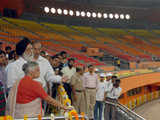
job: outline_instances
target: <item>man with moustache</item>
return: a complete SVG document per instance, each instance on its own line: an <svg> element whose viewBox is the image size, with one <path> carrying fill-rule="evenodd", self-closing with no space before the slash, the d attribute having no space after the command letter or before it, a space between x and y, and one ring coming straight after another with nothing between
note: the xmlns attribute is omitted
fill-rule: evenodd
<svg viewBox="0 0 160 120"><path fill-rule="evenodd" d="M65 80L58 76L58 77L55 75L53 70L49 62L44 58L40 56L41 44L39 42L35 42L33 46L34 46L34 53L33 50L31 41L27 38L24 38L16 44L16 52L19 57L19 59L18 59L12 63L10 63L7 67L6 72L7 70L7 87L10 88L12 87L15 82L23 77L24 77L24 71L23 73L22 68L23 64L29 61L36 61L40 66L40 77L37 79L36 80L42 84L43 88L46 88L46 81L61 82L61 80L65 82ZM37 50L38 49L40 50Z"/></svg>
<svg viewBox="0 0 160 120"><path fill-rule="evenodd" d="M98 75L94 72L95 70L93 65L89 65L88 68L88 72L86 73L84 73L83 77L84 83L83 81L83 85L85 89L86 99L87 109L86 111L88 116L90 120L93 120L93 114L94 108L96 101L96 92L98 87L99 81Z"/></svg>
<svg viewBox="0 0 160 120"><path fill-rule="evenodd" d="M76 68L76 72L71 78L71 85L73 94L73 98L74 104L76 110L79 114L83 112L85 113L85 93L83 85L83 75L84 71L83 67L79 67L81 66L77 67Z"/></svg>
<svg viewBox="0 0 160 120"><path fill-rule="evenodd" d="M67 93L70 100L71 100L71 95L72 89L70 84L71 80L71 78L76 72L76 68L74 66L74 62L75 62L74 58L70 58L68 61L68 66L64 67L61 72L63 73L63 76L68 78L68 80L65 84L64 82L64 87Z"/></svg>

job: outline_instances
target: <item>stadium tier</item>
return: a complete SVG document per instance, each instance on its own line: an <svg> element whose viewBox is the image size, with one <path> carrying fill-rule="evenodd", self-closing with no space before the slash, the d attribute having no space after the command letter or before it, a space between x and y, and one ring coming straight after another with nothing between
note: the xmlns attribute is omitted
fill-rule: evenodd
<svg viewBox="0 0 160 120"><path fill-rule="evenodd" d="M51 51L58 51L66 49L71 54L73 54L73 50L75 50L76 54L81 54L80 51L82 47L93 48L98 48L111 55L128 61L136 61L137 59L150 60L151 60L153 55L154 56L159 57L160 53L156 50L159 49L158 42L159 44L158 39L160 39L160 38L153 33L146 30L127 30L111 28L96 28L80 26L71 26L55 24L47 23L41 23L33 21L24 20L7 18L3 18L1 19L0 20L1 24L0 29L0 38L1 40L5 40L11 42L16 42L23 36L25 36L33 40L41 40L45 46L46 47L50 48ZM157 35L159 32L158 30L154 30L154 31ZM149 40L152 44L152 45L148 42L145 39ZM101 61L100 64L104 65ZM142 36L144 39L141 39ZM86 62L86 58L84 61Z"/></svg>

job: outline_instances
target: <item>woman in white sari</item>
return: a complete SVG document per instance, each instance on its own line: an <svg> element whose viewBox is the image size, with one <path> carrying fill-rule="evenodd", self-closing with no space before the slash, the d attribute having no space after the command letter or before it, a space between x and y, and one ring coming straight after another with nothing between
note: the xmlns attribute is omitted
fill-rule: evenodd
<svg viewBox="0 0 160 120"><path fill-rule="evenodd" d="M65 110L71 110L71 108L69 107L63 106L62 104L51 97L46 93L39 82L33 80L37 78L38 78L40 74L40 70L38 64L35 62L29 62L25 64L24 63L23 68L22 68L25 74L25 75L22 79L17 81L14 85L10 91L7 103L6 112L6 114L11 116L14 118L19 119L24 118L24 115L26 115L29 117L36 117L39 115L44 115L41 102L43 100L47 102L47 103Z"/></svg>

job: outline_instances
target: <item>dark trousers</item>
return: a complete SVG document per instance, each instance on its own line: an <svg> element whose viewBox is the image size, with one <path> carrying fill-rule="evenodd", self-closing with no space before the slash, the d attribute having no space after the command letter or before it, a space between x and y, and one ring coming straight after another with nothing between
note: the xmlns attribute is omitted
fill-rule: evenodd
<svg viewBox="0 0 160 120"><path fill-rule="evenodd" d="M103 108L103 102L101 101L96 101L96 103L94 109L94 120L102 120L102 116Z"/></svg>
<svg viewBox="0 0 160 120"><path fill-rule="evenodd" d="M104 112L104 120L116 120L116 107L114 105L108 104L106 102ZM113 99L108 98L105 100L112 103L116 103L117 101Z"/></svg>
<svg viewBox="0 0 160 120"><path fill-rule="evenodd" d="M57 90L58 90L59 83L53 83L52 90L52 97L55 98L56 98L57 94Z"/></svg>
<svg viewBox="0 0 160 120"><path fill-rule="evenodd" d="M71 96L72 89L70 85L71 84L65 83L64 82L63 86L70 100L72 101Z"/></svg>

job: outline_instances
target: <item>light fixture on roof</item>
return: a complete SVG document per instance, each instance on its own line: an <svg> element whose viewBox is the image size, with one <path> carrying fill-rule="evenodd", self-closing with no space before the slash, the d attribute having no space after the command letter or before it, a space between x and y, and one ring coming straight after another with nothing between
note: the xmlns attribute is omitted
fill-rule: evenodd
<svg viewBox="0 0 160 120"><path fill-rule="evenodd" d="M68 10L64 9L63 12L64 15L67 15L68 14Z"/></svg>
<svg viewBox="0 0 160 120"><path fill-rule="evenodd" d="M104 13L103 16L103 18L108 18L108 14L106 13Z"/></svg>
<svg viewBox="0 0 160 120"><path fill-rule="evenodd" d="M97 16L95 12L93 12L92 15L93 19L94 18Z"/></svg>
<svg viewBox="0 0 160 120"><path fill-rule="evenodd" d="M72 16L73 16L74 13L73 10L69 10L69 15Z"/></svg>
<svg viewBox="0 0 160 120"><path fill-rule="evenodd" d="M130 15L128 14L126 14L125 17L128 21L130 19Z"/></svg>
<svg viewBox="0 0 160 120"><path fill-rule="evenodd" d="M91 13L89 12L87 12L87 17L91 17Z"/></svg>
<svg viewBox="0 0 160 120"><path fill-rule="evenodd" d="M78 11L76 11L76 16L80 16L80 12Z"/></svg>
<svg viewBox="0 0 160 120"><path fill-rule="evenodd" d="M110 13L109 16L110 19L114 19L112 18L114 17L112 13Z"/></svg>
<svg viewBox="0 0 160 120"><path fill-rule="evenodd" d="M51 13L54 14L56 13L56 9L55 8L51 8Z"/></svg>
<svg viewBox="0 0 160 120"><path fill-rule="evenodd" d="M115 13L117 14L114 15L115 19L119 19L119 14Z"/></svg>
<svg viewBox="0 0 160 120"><path fill-rule="evenodd" d="M101 12L100 14L99 12L97 15L98 18L101 18L102 16Z"/></svg>
<svg viewBox="0 0 160 120"><path fill-rule="evenodd" d="M120 14L120 19L124 19L124 14Z"/></svg>
<svg viewBox="0 0 160 120"><path fill-rule="evenodd" d="M44 7L44 11L47 13L49 13L50 10L49 7Z"/></svg>
<svg viewBox="0 0 160 120"><path fill-rule="evenodd" d="M82 18L83 17L85 16L85 12L83 10L81 13Z"/></svg>
<svg viewBox="0 0 160 120"><path fill-rule="evenodd" d="M57 11L58 14L62 14L62 9L58 8Z"/></svg>

